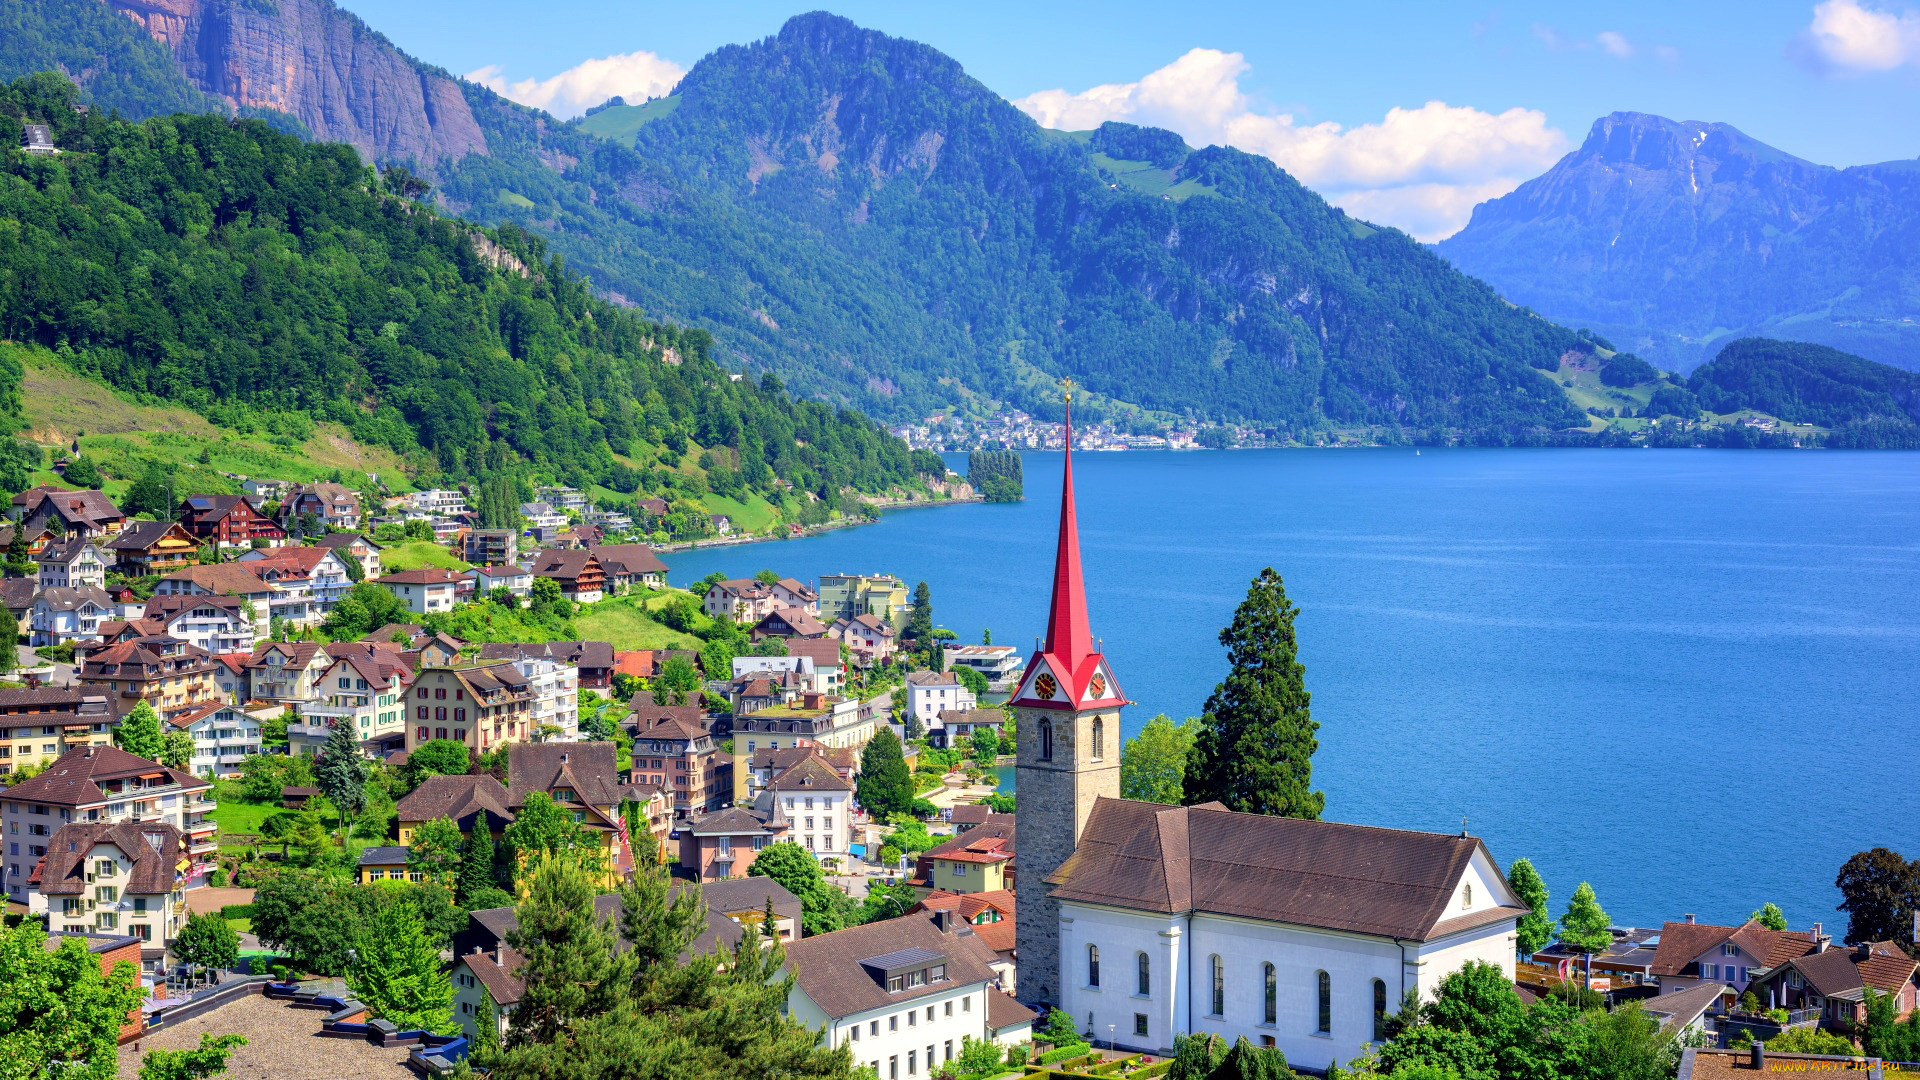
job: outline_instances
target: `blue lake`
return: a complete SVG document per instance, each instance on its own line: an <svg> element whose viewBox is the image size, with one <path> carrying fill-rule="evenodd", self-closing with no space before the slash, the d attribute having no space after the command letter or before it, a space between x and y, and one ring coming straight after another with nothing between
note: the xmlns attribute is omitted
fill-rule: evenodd
<svg viewBox="0 0 1920 1080"><path fill-rule="evenodd" d="M1299 636L1321 742L1314 769L1331 820L1454 833L1464 818L1503 863L1528 855L1548 880L1556 914L1576 884L1589 880L1616 923L1653 924L1685 914L1736 922L1765 901L1781 903L1794 927L1844 924L1832 878L1850 853L1878 845L1920 856L1920 820L1912 793L1920 745L1920 455L1905 452L1394 450L1080 454L1076 471L1091 620L1130 699L1129 731L1156 714L1196 715L1225 668L1217 637L1255 572L1274 565L1300 609ZM1027 502L888 512L880 524L799 540L668 556L676 584L708 574L890 572L931 586L936 621L962 638L1028 646L1042 630L1059 499L1060 455L1027 454Z"/></svg>

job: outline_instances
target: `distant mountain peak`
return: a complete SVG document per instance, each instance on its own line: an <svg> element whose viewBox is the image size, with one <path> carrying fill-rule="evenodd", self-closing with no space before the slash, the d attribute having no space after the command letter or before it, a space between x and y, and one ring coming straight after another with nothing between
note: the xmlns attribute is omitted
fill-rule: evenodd
<svg viewBox="0 0 1920 1080"><path fill-rule="evenodd" d="M1751 137L1728 123L1679 121L1648 113L1618 111L1596 120L1574 158L1599 160L1613 165L1630 165L1663 170L1696 159L1752 161L1758 163L1790 163L1816 169L1820 167Z"/></svg>

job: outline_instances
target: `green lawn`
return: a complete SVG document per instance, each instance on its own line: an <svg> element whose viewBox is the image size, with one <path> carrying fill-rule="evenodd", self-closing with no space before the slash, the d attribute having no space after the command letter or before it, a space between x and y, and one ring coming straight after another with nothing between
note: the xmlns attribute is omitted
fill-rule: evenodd
<svg viewBox="0 0 1920 1080"><path fill-rule="evenodd" d="M281 808L276 805L246 803L233 799L222 799L211 814L221 834L235 833L258 834L262 822Z"/></svg>
<svg viewBox="0 0 1920 1080"><path fill-rule="evenodd" d="M414 570L429 566L441 567L451 571L458 572L470 569L472 565L456 557L445 547L431 541L411 541L384 548L381 553L381 566L383 573Z"/></svg>
<svg viewBox="0 0 1920 1080"><path fill-rule="evenodd" d="M590 134L631 147L639 129L647 123L671 114L679 105L680 97L669 96L637 105L618 106L602 110L578 122L578 128Z"/></svg>
<svg viewBox="0 0 1920 1080"><path fill-rule="evenodd" d="M760 532L774 524L777 518L777 511L767 500L756 494L750 496L749 500L745 502L709 493L701 499L711 513L727 515L731 520L735 532Z"/></svg>
<svg viewBox="0 0 1920 1080"><path fill-rule="evenodd" d="M648 601L638 598L616 598L584 607L573 618L574 625L585 640L611 642L619 651L662 649L699 649L703 642L688 634L674 630L654 620L641 607Z"/></svg>
<svg viewBox="0 0 1920 1080"><path fill-rule="evenodd" d="M0 343L0 352L23 364L22 392L29 438L45 445L66 445L77 437L84 452L109 474L105 491L119 496L148 459L178 466L177 483L194 491L238 493L238 484L224 474L261 475L291 481L325 481L334 470L377 473L395 492L411 491L399 458L389 451L357 444L337 424L308 425L311 434L299 439L260 431L245 433L219 427L185 407L146 404L62 367L46 349ZM58 482L50 469L36 475L36 481Z"/></svg>

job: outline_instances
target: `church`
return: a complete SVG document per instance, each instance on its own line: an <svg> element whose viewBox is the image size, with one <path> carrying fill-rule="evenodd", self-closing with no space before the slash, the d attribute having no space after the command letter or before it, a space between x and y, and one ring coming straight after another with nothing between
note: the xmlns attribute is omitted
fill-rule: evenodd
<svg viewBox="0 0 1920 1080"><path fill-rule="evenodd" d="M1279 1048L1300 1068L1347 1062L1380 1041L1382 1023L1410 990L1428 998L1440 980L1472 959L1493 963L1513 977L1517 918L1526 913L1485 844L1475 838L1234 813L1217 803L1180 808L1120 798L1121 711L1128 703L1089 626L1077 535L1069 410L1066 463L1047 634L1010 701L1017 723L1017 826L1021 837L1016 892L1016 951L1022 1000L1063 1010L1099 1043L1159 1054L1171 1053L1176 1035L1209 1032Z"/></svg>

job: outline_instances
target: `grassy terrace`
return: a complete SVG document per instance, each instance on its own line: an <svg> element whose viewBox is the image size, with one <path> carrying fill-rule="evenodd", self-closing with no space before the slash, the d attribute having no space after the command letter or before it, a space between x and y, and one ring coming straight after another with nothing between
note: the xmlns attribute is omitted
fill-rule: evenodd
<svg viewBox="0 0 1920 1080"><path fill-rule="evenodd" d="M647 613L648 598L621 597L582 607L573 618L573 624L585 640L608 641L619 651L665 649L699 650L703 643L692 635L675 630L657 621Z"/></svg>

